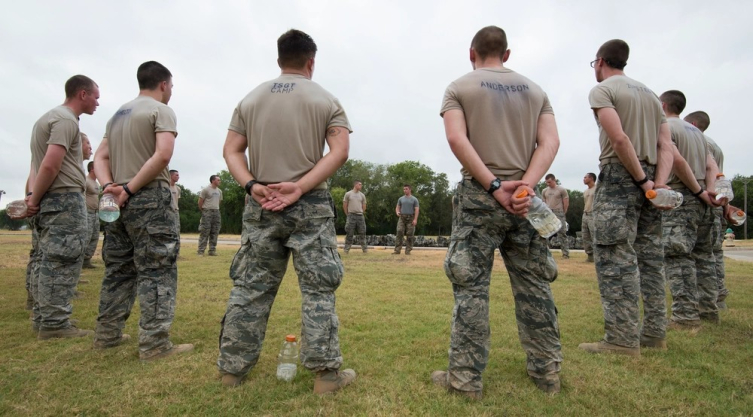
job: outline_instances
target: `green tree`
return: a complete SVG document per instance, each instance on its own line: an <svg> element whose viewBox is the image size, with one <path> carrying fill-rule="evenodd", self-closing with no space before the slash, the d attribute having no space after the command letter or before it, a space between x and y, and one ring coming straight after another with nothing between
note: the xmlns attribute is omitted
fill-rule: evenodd
<svg viewBox="0 0 753 417"><path fill-rule="evenodd" d="M194 193L189 189L180 184L177 184L181 191L181 197L179 200L179 211L181 227L181 232L192 233L197 233L201 215L201 214L198 208L198 194Z"/></svg>
<svg viewBox="0 0 753 417"><path fill-rule="evenodd" d="M745 181L749 181L747 189L747 199L748 197L747 206L749 212L753 206L753 177L751 176L746 177L741 175L736 175L732 180L734 199L730 204L741 209L741 210L745 208ZM753 237L753 227L749 226L751 225L750 216L743 225L739 226L728 225L734 232L736 239L743 239L745 236L745 229L747 228L748 237Z"/></svg>
<svg viewBox="0 0 753 417"><path fill-rule="evenodd" d="M20 230L27 224L27 220L24 219L20 220L11 219L11 218L7 216L5 208L0 211L0 229L5 229L15 231Z"/></svg>
<svg viewBox="0 0 753 417"><path fill-rule="evenodd" d="M245 203L246 194L244 187L237 183L228 170L221 170L219 174L221 181L219 187L222 191L223 195L223 200L220 205L221 220L222 221L220 233L239 234L242 232L242 220Z"/></svg>

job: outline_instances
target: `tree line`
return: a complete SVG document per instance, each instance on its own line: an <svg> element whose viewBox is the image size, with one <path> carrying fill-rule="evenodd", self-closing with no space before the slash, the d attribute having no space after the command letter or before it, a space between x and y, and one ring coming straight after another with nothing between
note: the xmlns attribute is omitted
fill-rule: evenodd
<svg viewBox="0 0 753 417"><path fill-rule="evenodd" d="M417 235L437 235L448 236L451 231L452 209L452 197L455 187L444 173L436 173L429 167L416 161L406 161L394 164L377 164L359 160L348 160L328 181L337 215L336 224L337 234L344 234L345 218L342 208L342 200L346 192L352 189L353 181L358 180L363 183L362 192L367 196L367 208L365 218L368 234L381 235L395 233L396 223L395 207L399 197L403 195L403 184L411 184L413 194L420 201L420 212L416 230ZM240 234L242 230L242 217L246 195L243 187L236 182L226 169L217 174L221 177L220 189L223 193L223 201L220 206L222 222L221 234ZM181 193L179 203L182 233L197 233L201 214L198 208L198 194L178 183ZM568 234L574 236L581 228L581 221L584 205L583 192L579 190L568 190L570 202L566 219L569 225ZM736 175L732 181L735 196L732 205L744 209L744 182L753 180L753 178ZM7 217L4 210L0 210L0 229L19 230L28 223L24 220L13 220ZM753 228L747 220L743 226L730 226L738 239L744 238L744 228L748 227L748 235L753 238ZM748 208L753 207L753 183L748 196ZM546 185L542 182L535 186L539 195Z"/></svg>

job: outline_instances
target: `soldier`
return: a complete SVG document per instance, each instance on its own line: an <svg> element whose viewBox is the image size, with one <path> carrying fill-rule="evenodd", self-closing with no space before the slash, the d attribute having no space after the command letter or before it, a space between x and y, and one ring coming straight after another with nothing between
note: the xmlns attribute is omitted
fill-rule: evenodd
<svg viewBox="0 0 753 417"><path fill-rule="evenodd" d="M709 198L709 192L713 193L715 180L718 168L709 151L706 139L700 129L678 118L687 103L683 92L671 90L661 94L660 99L670 127L672 141L675 146L673 171L667 183L674 190L683 194L683 204L679 207L663 213L663 237L665 261L665 275L672 294L672 315L670 327L676 329L692 329L698 327L701 319L716 323L720 322L716 304L718 292L713 251L712 233L716 198Z"/></svg>
<svg viewBox="0 0 753 417"><path fill-rule="evenodd" d="M96 250L99 239L99 232L100 226L98 214L99 199L99 187L94 170L94 162L92 161L87 164L86 188L85 192L87 213L87 231L85 238L86 245L83 266L83 268L92 269L96 267L90 262Z"/></svg>
<svg viewBox="0 0 753 417"><path fill-rule="evenodd" d="M26 198L29 216L36 215L35 224L40 254L35 273L31 274L31 287L34 298L33 328L39 329L38 339L81 337L91 334L91 330L80 330L71 324L70 317L72 310L71 302L80 273L83 260L86 211L84 196L85 178L81 165L83 160L81 139L78 122L80 114L93 114L98 105L99 89L96 83L86 76L77 75L70 78L65 85L66 98L64 103L44 114L34 125L31 142L33 183L30 194Z"/></svg>
<svg viewBox="0 0 753 417"><path fill-rule="evenodd" d="M181 196L180 188L176 185L180 177L178 170L169 170L170 180L170 189L172 197L171 200L171 205L172 209L176 212L176 226L179 237L180 235L180 227L179 204L179 200Z"/></svg>
<svg viewBox="0 0 753 417"><path fill-rule="evenodd" d="M557 234L561 249L563 259L569 259L569 254L567 234L567 226L566 215L569 205L569 196L567 190L562 186L558 185L555 176L551 173L546 175L545 180L547 186L542 192L542 199L547 206L551 209L561 222L561 228Z"/></svg>
<svg viewBox="0 0 753 417"><path fill-rule="evenodd" d="M592 214L593 206L593 201L595 193L595 189L596 175L593 173L588 173L583 177L583 182L588 188L583 192L584 204L584 209L581 226L582 232L582 239L585 252L587 254L587 258L586 262L594 263L593 252L593 239L592 235L593 227L593 218Z"/></svg>
<svg viewBox="0 0 753 417"><path fill-rule="evenodd" d="M357 180L353 184L353 189L347 192L343 199L343 211L347 216L345 228L346 232L346 236L344 248L344 253L348 254L352 244L353 236L354 231L358 233L361 239L362 251L367 254L366 229L364 215L366 208L366 196L361 192L362 186L362 182Z"/></svg>
<svg viewBox="0 0 753 417"><path fill-rule="evenodd" d="M717 306L720 309L726 309L726 301L729 291L726 287L725 282L725 277L724 256L722 246L725 234L725 211L729 211L729 206L725 207L719 207L714 209L715 217L712 232L713 250L715 261L715 271L717 279L717 287L718 291ZM710 119L707 113L703 111L696 111L687 115L684 120L702 131L707 142L712 156L720 172L723 172L724 154L714 140L705 134L706 129L710 126Z"/></svg>
<svg viewBox="0 0 753 417"><path fill-rule="evenodd" d="M105 135L95 155L95 170L97 178L104 183L104 193L112 193L121 207L120 218L107 225L102 252L105 263L105 276L102 283L94 347L100 349L117 346L129 339L122 331L138 293L141 314L139 325L139 356L141 361L149 361L192 350L193 344L174 345L168 338L174 315L177 285L177 272L176 259L180 243L175 228L175 212L171 207L168 168L177 134L175 113L167 104L171 97L173 84L171 72L159 62L149 61L140 65L137 72L140 93L135 99L121 106L107 123Z"/></svg>
<svg viewBox="0 0 753 417"><path fill-rule="evenodd" d="M503 66L510 56L505 32L495 25L480 29L471 42L470 59L474 70L451 83L445 93L441 111L450 148L462 165L463 180L457 186L453 200L453 221L451 241L444 264L445 271L452 285L455 302L453 311L448 371L434 371L432 378L434 384L473 399L482 398L482 374L488 361L490 337L489 318L489 289L495 249L500 250L511 281L520 340L527 357L527 373L540 390L552 394L560 391L559 375L562 358L557 315L550 284L557 276L557 267L545 241L522 215L528 211L530 197L513 197L525 189L531 196L535 192L527 185L537 183L549 168L558 150L559 140L553 111L545 92L535 82Z"/></svg>
<svg viewBox="0 0 753 417"><path fill-rule="evenodd" d="M662 227L661 212L652 205L644 194L648 190L666 187L665 182L672 165L673 152L669 129L658 98L647 86L623 74L629 55L629 46L623 40L616 39L605 42L599 49L591 66L599 83L589 93L589 101L599 128L600 158L600 171L594 199L594 257L605 321L605 334L603 340L595 343L581 343L578 347L592 353L614 353L640 357L640 346L666 348L666 307L663 271ZM643 325L640 324L639 296L643 297L644 314Z"/></svg>
<svg viewBox="0 0 753 417"><path fill-rule="evenodd" d="M343 361L339 346L338 319L335 310L335 292L343 279L343 266L338 254L334 222L334 204L325 182L348 158L350 126L344 110L336 98L311 80L315 63L316 45L310 36L292 28L278 39L278 64L282 70L279 77L261 84L247 95L234 110L224 148L224 156L231 174L251 197L245 206L242 245L230 268L233 285L222 324L218 365L224 387L238 386L258 360L264 339L268 317L291 254L302 294L301 362L306 369L315 372L314 393L323 394L339 390L355 380L357 374L351 369L339 370ZM325 140L329 148L327 155L323 156Z"/></svg>
<svg viewBox="0 0 753 417"><path fill-rule="evenodd" d="M198 205L202 215L199 228L200 234L197 254L202 257L209 241L209 247L208 256L217 256L216 251L217 240L221 224L221 218L219 208L220 202L223 199L222 190L218 188L221 181L219 175L212 175L210 178L210 185L200 191Z"/></svg>
<svg viewBox="0 0 753 417"><path fill-rule="evenodd" d="M396 213L398 220L396 235L396 244L393 255L400 255L402 247L404 234L406 236L405 255L410 255L413 245L413 238L419 213L419 202L417 198L412 195L412 187L408 184L404 184L403 188L404 196L399 197L396 207Z"/></svg>

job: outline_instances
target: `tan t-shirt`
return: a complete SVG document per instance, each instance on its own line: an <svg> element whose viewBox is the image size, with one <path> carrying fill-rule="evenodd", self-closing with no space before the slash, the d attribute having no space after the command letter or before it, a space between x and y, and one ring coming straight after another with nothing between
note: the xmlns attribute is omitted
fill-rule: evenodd
<svg viewBox="0 0 753 417"><path fill-rule="evenodd" d="M681 156L686 160L692 171L696 179L703 184L706 174L706 159L709 152L708 145L705 137L701 131L691 124L684 121L677 117L669 117L668 121L671 133L672 141L677 147ZM679 177L675 175L674 170L667 180L667 185L671 186L678 186L683 184Z"/></svg>
<svg viewBox="0 0 753 417"><path fill-rule="evenodd" d="M718 167L720 172L723 172L724 155L721 149L712 138L709 137L704 134L706 140L708 144L709 150L716 163Z"/></svg>
<svg viewBox="0 0 753 417"><path fill-rule="evenodd" d="M323 156L327 129L334 127L343 127L352 132L345 111L335 97L316 83L300 75L285 74L275 79L263 83L250 92L235 108L228 128L246 137L248 142L249 170L256 180L265 184L300 180ZM315 188L326 189L326 182L322 182Z"/></svg>
<svg viewBox="0 0 753 417"><path fill-rule="evenodd" d="M223 198L222 196L222 192L220 188L213 188L211 185L204 188L200 193L199 197L204 199L203 205L203 209L219 209L220 202Z"/></svg>
<svg viewBox="0 0 753 417"><path fill-rule="evenodd" d="M86 179L86 186L85 193L87 210L98 210L99 185L96 179L92 179L87 174Z"/></svg>
<svg viewBox="0 0 753 417"><path fill-rule="evenodd" d="M540 114L554 114L547 95L540 87L529 79L507 68L496 69L482 68L473 71L452 82L445 91L440 116L449 110L458 109L463 111L466 120L469 140L481 159L494 175L504 179L521 178L527 169L537 142L537 125ZM471 178L470 173L463 167L461 172L465 179Z"/></svg>
<svg viewBox="0 0 753 417"><path fill-rule="evenodd" d="M180 190L180 189L177 185L173 185L169 187L172 195L171 203L171 207L175 210L179 210L179 200L181 195Z"/></svg>
<svg viewBox="0 0 753 417"><path fill-rule="evenodd" d="M593 209L593 202L595 194L595 187L593 187L585 190L583 194L584 200L584 212L587 213L591 213Z"/></svg>
<svg viewBox="0 0 753 417"><path fill-rule="evenodd" d="M363 214L363 205L366 204L366 197L361 191L355 192L351 190L344 195L343 202L347 202L348 214Z"/></svg>
<svg viewBox="0 0 753 417"><path fill-rule="evenodd" d="M559 185L551 189L548 185L542 192L542 198L545 204L553 211L557 211L564 212L564 200L569 198L567 191L564 187Z"/></svg>
<svg viewBox="0 0 753 417"><path fill-rule="evenodd" d="M127 183L137 174L147 160L154 155L156 147L156 133L163 132L173 132L177 137L177 120L174 111L166 105L148 96L138 96L137 98L123 105L107 123L105 137L108 141L110 166L114 182L121 184ZM168 169L166 166L157 176L154 180L162 180L169 184L169 176Z"/></svg>
<svg viewBox="0 0 753 417"><path fill-rule="evenodd" d="M667 122L659 99L654 92L641 83L623 75L616 75L608 78L593 88L589 95L589 101L599 128L599 138L601 150L600 161L609 158L616 158L617 156L606 133L599 123L595 110L603 108L614 108L619 116L623 130L627 135L633 145L639 161L645 161L649 164L656 165L657 161L657 146L660 124Z"/></svg>
<svg viewBox="0 0 753 417"><path fill-rule="evenodd" d="M64 105L60 105L47 112L38 119L33 128L30 145L33 166L37 173L45 156L49 145L53 144L63 146L66 150L59 172L48 189L51 192L65 188L79 189L82 194L85 188L85 176L81 167L83 162L82 145L79 128L78 119L71 109Z"/></svg>

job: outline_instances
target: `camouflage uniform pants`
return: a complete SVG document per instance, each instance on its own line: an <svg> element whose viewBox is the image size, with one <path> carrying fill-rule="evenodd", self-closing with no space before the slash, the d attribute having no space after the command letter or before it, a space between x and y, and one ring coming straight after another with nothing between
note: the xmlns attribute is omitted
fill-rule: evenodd
<svg viewBox="0 0 753 417"><path fill-rule="evenodd" d="M203 254L206 248L208 241L209 243L209 253L216 253L217 240L221 225L221 220L220 211L217 209L204 209L202 212L202 217L200 221L199 230L200 234L198 246L198 253Z"/></svg>
<svg viewBox="0 0 753 417"><path fill-rule="evenodd" d="M453 204L453 226L450 244L444 264L445 272L452 284L455 302L452 319L448 374L451 387L463 391L478 391L483 388L482 373L487 365L490 346L489 303L489 288L495 248L500 250L508 272L514 297L516 318L521 345L526 353L528 375L539 378L559 372L562 358L557 312L550 286L557 276L557 266L545 242L527 221L506 211L479 184L465 179L456 189Z"/></svg>
<svg viewBox="0 0 753 417"><path fill-rule="evenodd" d="M72 312L72 300L82 267L84 243L83 238L86 226L86 209L83 193L72 192L68 193L47 193L40 202L40 210L35 220L40 256L37 265L31 269L31 287L34 298L33 320L40 329L49 330L65 329L71 326L69 319Z"/></svg>
<svg viewBox="0 0 753 417"><path fill-rule="evenodd" d="M401 214L398 221L396 235L396 245L394 251L396 253L400 253L403 245L403 239L405 235L405 253L408 254L412 251L413 245L413 238L415 230L415 225L412 224L414 218L414 214Z"/></svg>
<svg viewBox="0 0 753 417"><path fill-rule="evenodd" d="M602 165L595 193L593 214L594 218L594 257L605 321L605 341L612 344L634 348L639 346L640 335L657 338L664 338L666 334L666 306L664 276L664 257L662 243L662 214L646 199L642 190L634 184L630 175L620 163ZM641 162L644 171L650 179L654 177L655 167ZM639 296L643 301L644 314L642 329L640 325Z"/></svg>
<svg viewBox="0 0 753 417"><path fill-rule="evenodd" d="M243 216L242 244L230 267L230 277L233 283L221 329L217 366L222 373L245 375L257 363L265 336L269 314L286 270L291 253L302 296L301 362L306 369L317 371L339 369L342 363L338 334L339 322L335 309L335 292L343 278L343 266L338 253L334 222L334 205L328 190L313 190L301 197L299 201L280 212L265 211L253 198L246 204Z"/></svg>
<svg viewBox="0 0 753 417"><path fill-rule="evenodd" d="M85 232L84 241L86 243L84 259L89 260L92 258L96 250L99 240L99 232L100 224L97 210L87 210L87 222L88 226Z"/></svg>
<svg viewBox="0 0 753 417"><path fill-rule="evenodd" d="M727 297L730 291L726 288L725 281L725 277L724 258L722 246L724 238L726 224L723 215L723 208L719 207L719 208L714 209L714 221L712 231L713 252L715 261L715 268L717 280L718 295L717 299L717 303L722 303Z"/></svg>
<svg viewBox="0 0 753 417"><path fill-rule="evenodd" d="M663 226L666 275L672 295L672 320L679 322L696 321L701 318L718 319L718 310L716 304L718 289L715 269L716 265L713 252L712 231L714 220L714 210L693 196L689 190L683 187L676 190L683 194L684 200L680 207L664 213Z"/></svg>
<svg viewBox="0 0 753 417"><path fill-rule="evenodd" d="M591 256L593 253L593 238L592 233L593 227L593 217L592 213L588 213L584 212L582 218L582 222L581 226L583 246L586 254Z"/></svg>
<svg viewBox="0 0 753 417"><path fill-rule="evenodd" d="M41 252L38 246L38 233L36 229L36 216L35 216L28 219L29 227L32 233L32 247L29 254L29 260L26 271L26 287L27 293L26 310L33 310L34 304L34 293L32 290L32 274L34 274L40 258L41 258Z"/></svg>
<svg viewBox="0 0 753 417"><path fill-rule="evenodd" d="M554 211L554 213L560 221L562 226L560 230L558 231L557 236L560 246L562 252L562 256L569 257L569 243L567 237L567 227L566 216L564 212L560 211Z"/></svg>
<svg viewBox="0 0 753 417"><path fill-rule="evenodd" d="M174 316L177 286L177 272L176 259L180 244L175 229L175 211L170 208L171 194L168 188L144 188L130 198L116 221L107 224L103 249L105 265L105 276L102 283L95 339L105 345L118 343L126 321L130 315L135 299L138 294L141 313L139 324L139 349L142 354L162 351L170 349L169 333Z"/></svg>
<svg viewBox="0 0 753 417"><path fill-rule="evenodd" d="M344 249L345 253L349 251L353 242L354 231L359 234L361 241L362 251L367 252L366 231L366 226L364 216L363 214L349 213L347 216L345 228L346 234Z"/></svg>

